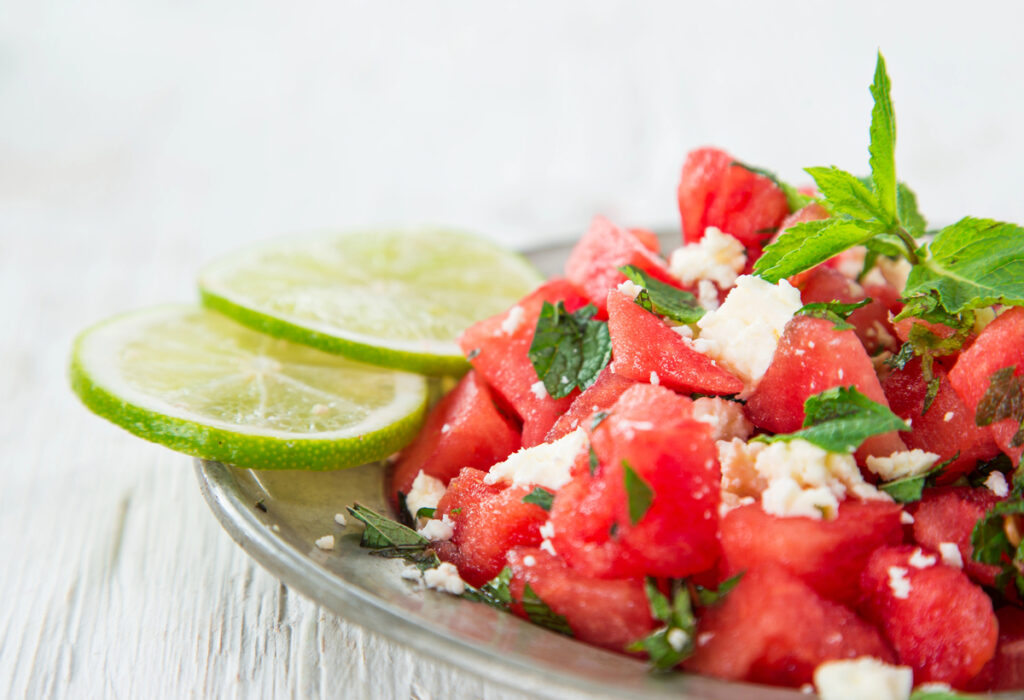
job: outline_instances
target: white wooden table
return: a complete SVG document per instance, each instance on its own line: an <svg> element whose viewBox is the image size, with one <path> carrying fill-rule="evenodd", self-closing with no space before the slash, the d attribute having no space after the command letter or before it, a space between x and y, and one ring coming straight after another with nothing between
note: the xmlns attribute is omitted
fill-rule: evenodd
<svg viewBox="0 0 1024 700"><path fill-rule="evenodd" d="M965 17L956 5L871 2L842 7L812 3L749 3L745 8L662 6L601 2L496 6L456 0L434 4L331 2L287 6L272 2L187 4L158 2L42 3L6 2L0 29L0 696L157 697L203 696L518 697L482 680L410 653L290 592L248 559L218 526L197 490L190 459L136 439L86 412L67 389L65 371L71 342L78 329L114 313L163 301L192 299L195 270L214 255L273 234L326 227L399 222L443 222L466 226L519 246L578 229L598 210L626 223L673 222L676 172L686 149L712 141L796 180L802 165L835 163L855 170L866 167L868 85L877 45L887 53L900 123L900 167L934 221L947 221L968 213L1024 222L1024 132L1019 128L1024 92L1005 76L1024 73L1024 55L1018 49L1019 5L976 3ZM722 48L719 31L730 34L733 48Z"/></svg>

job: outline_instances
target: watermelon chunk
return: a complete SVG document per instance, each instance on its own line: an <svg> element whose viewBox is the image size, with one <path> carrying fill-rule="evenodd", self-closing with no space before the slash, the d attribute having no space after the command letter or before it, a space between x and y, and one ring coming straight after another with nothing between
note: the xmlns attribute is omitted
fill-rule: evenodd
<svg viewBox="0 0 1024 700"><path fill-rule="evenodd" d="M461 335L458 342L476 371L484 377L499 397L522 421L522 446L527 447L540 443L557 419L571 404L577 393L557 399L532 389L539 380L528 355L541 309L545 301L553 304L561 300L568 311L572 312L586 305L587 301L570 282L557 279L545 283L514 306L510 310L474 324Z"/></svg>
<svg viewBox="0 0 1024 700"><path fill-rule="evenodd" d="M899 293L887 285L872 285L873 296L868 304L852 312L847 319L869 355L873 356L883 350L897 351L894 328L888 319L891 304L899 301ZM857 303L868 297L865 288L831 267L820 265L808 273L801 285L801 299L804 304L838 301L842 303Z"/></svg>
<svg viewBox="0 0 1024 700"><path fill-rule="evenodd" d="M645 575L682 577L712 568L718 558L717 517L721 478L716 452L707 424L689 418L693 402L662 387L639 385L624 392L610 414L592 434L592 446L600 464L592 475L589 469L579 470L570 482L557 492L551 514L554 547L570 566L585 575L606 578L641 577ZM627 491L626 465L638 478ZM650 498L642 507L637 495L646 492Z"/></svg>
<svg viewBox="0 0 1024 700"><path fill-rule="evenodd" d="M880 548L872 555L861 577L861 588L865 597L863 607L866 615L877 623L896 652L900 663L912 667L916 682L943 682L959 688L972 679L994 655L999 627L989 597L961 571L941 563L919 568L912 563L919 548L905 546Z"/></svg>
<svg viewBox="0 0 1024 700"><path fill-rule="evenodd" d="M810 682L815 668L823 661L872 656L891 663L893 654L875 627L860 618L848 607L824 599L799 579L780 567L768 564L747 571L734 589L717 606L707 609L699 620L696 653L683 665L690 670L728 680L757 682L796 687Z"/></svg>
<svg viewBox="0 0 1024 700"><path fill-rule="evenodd" d="M522 601L526 584L555 613L565 618L576 639L622 653L628 645L648 635L656 626L651 617L642 579L602 579L585 576L569 568L559 559L540 549L517 548L508 553L508 561L513 573L510 588L513 599ZM513 608L518 615L527 617L520 604Z"/></svg>
<svg viewBox="0 0 1024 700"><path fill-rule="evenodd" d="M521 500L532 490L526 487L491 485L484 483L485 472L466 467L451 481L435 512L437 518L449 517L452 522L454 533L450 541L436 543L435 548L440 558L455 565L463 579L472 585L479 586L496 576L504 566L507 552L515 546L535 546L541 543L540 527L547 519L547 513L541 507Z"/></svg>
<svg viewBox="0 0 1024 700"><path fill-rule="evenodd" d="M520 447L520 435L518 427L496 409L486 384L474 369L464 376L455 389L441 399L430 412L423 427L412 443L402 451L392 472L391 491L393 502L397 503L397 492L408 493L414 480L421 470L447 484L464 467L486 470L492 465L502 460Z"/></svg>
<svg viewBox="0 0 1024 700"><path fill-rule="evenodd" d="M732 394L742 391L744 382L716 364L707 356L691 348L683 338L668 327L654 314L639 306L628 294L614 290L608 294L609 329L613 351L613 370L624 377L643 382L657 382L671 389L685 393Z"/></svg>
<svg viewBox="0 0 1024 700"><path fill-rule="evenodd" d="M768 178L735 164L735 159L724 151L713 148L700 148L689 153L684 163L678 188L678 202L681 215L684 241L688 243L699 241L708 226L714 226L740 240L753 254L748 257L755 259L789 212L786 195Z"/></svg>
<svg viewBox="0 0 1024 700"><path fill-rule="evenodd" d="M900 369L895 369L883 380L882 385L892 410L900 417L911 422L912 431L899 434L909 449L918 448L938 454L941 462L960 454L945 470L939 479L939 483L951 483L974 468L977 461L992 458L1000 451L989 431L974 424L974 413L965 406L948 381L945 370L937 363L933 364L933 376L940 378L939 391L927 412L922 413L927 386L922 374L921 360L916 358Z"/></svg>
<svg viewBox="0 0 1024 700"><path fill-rule="evenodd" d="M766 373L746 404L747 416L755 426L777 433L793 433L802 426L805 417L803 405L808 397L836 386L854 386L871 400L889 406L870 359L856 335L850 330L836 331L831 321L805 316L795 316L787 325ZM869 455L886 456L906 448L896 432L869 437L857 452L859 462Z"/></svg>
<svg viewBox="0 0 1024 700"><path fill-rule="evenodd" d="M859 594L859 576L872 552L880 546L902 543L903 533L900 519L901 507L894 503L848 500L841 503L835 520L817 520L805 517L775 517L764 512L758 503L730 510L721 521L721 539L727 576L768 563L780 565L815 590L820 596L847 604L854 604Z"/></svg>
<svg viewBox="0 0 1024 700"><path fill-rule="evenodd" d="M587 421L594 413L610 408L625 391L638 383L612 371L611 367L606 367L594 383L580 394L573 402L565 414L558 419L545 438L545 442L551 442L570 433Z"/></svg>
<svg viewBox="0 0 1024 700"><path fill-rule="evenodd" d="M999 628L999 634L995 656L968 685L967 689L973 691L1000 691L1024 689L1024 610L1011 606L1005 606L996 611Z"/></svg>
<svg viewBox="0 0 1024 700"><path fill-rule="evenodd" d="M949 375L949 381L964 403L972 412L976 412L979 403L989 387L992 374L1001 369L1012 366L1016 367L1014 375L1018 377L1024 375L1024 307L1014 307L996 318L980 333L974 343L961 353ZM998 445L1013 461L1015 465L1019 463L1024 446L1012 446L1012 440L1019 427L1019 423L1010 417L988 427Z"/></svg>
<svg viewBox="0 0 1024 700"><path fill-rule="evenodd" d="M577 243L571 252L565 266L565 277L578 287L602 313L606 311L606 299L609 291L627 279L619 270L621 266L631 265L641 269L659 280L678 287L679 283L669 272L666 262L650 249L634 234L615 225L602 216L595 216L589 230Z"/></svg>
<svg viewBox="0 0 1024 700"><path fill-rule="evenodd" d="M984 585L993 586L1000 567L974 561L971 534L975 525L999 500L988 488L953 487L926 489L921 500L913 511L913 533L915 541L927 549L938 552L942 543L954 543L960 552L965 572L973 580Z"/></svg>

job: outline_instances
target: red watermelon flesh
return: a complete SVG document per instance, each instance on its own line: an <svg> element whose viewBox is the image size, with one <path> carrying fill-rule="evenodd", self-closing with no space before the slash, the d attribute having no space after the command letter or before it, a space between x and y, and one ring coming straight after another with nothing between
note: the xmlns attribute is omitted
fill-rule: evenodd
<svg viewBox="0 0 1024 700"><path fill-rule="evenodd" d="M656 626L652 619L642 579L604 579L589 577L571 569L559 559L542 550L533 548L517 548L508 553L508 561L513 573L510 589L513 599L522 601L526 584L555 613L565 618L576 639L622 653L628 645L648 635ZM520 616L526 616L520 604L513 607Z"/></svg>
<svg viewBox="0 0 1024 700"><path fill-rule="evenodd" d="M778 566L767 564L747 571L734 589L716 606L707 609L699 620L696 654L683 664L689 670L729 680L757 682L796 687L811 682L814 669L823 661L870 656L892 663L893 654L875 627L860 618L844 605L824 599L799 579Z"/></svg>
<svg viewBox="0 0 1024 700"><path fill-rule="evenodd" d="M889 304L893 299L898 300L900 296L895 290L884 285L874 285L873 290L883 298L874 298L866 305L852 312L847 319L869 354L874 355L883 350L896 350L894 331L888 319ZM860 302L868 296L864 288L835 269L822 265L811 270L802 282L801 291L801 299L804 304L815 303L825 303L836 301L847 304Z"/></svg>
<svg viewBox="0 0 1024 700"><path fill-rule="evenodd" d="M572 568L586 575L605 578L631 578L645 575L683 577L712 568L718 557L718 508L721 478L715 447L706 424L687 418L687 400L661 387L637 386L623 393L612 412L592 434L592 446L600 464L594 474L584 469L557 493L551 513L554 547ZM645 485L627 491L625 462ZM636 495L646 489L650 496L649 507L639 509ZM632 411L633 401L644 404Z"/></svg>
<svg viewBox="0 0 1024 700"><path fill-rule="evenodd" d="M998 454L999 450L989 431L975 425L973 412L965 406L951 386L943 369L936 363L933 367L933 376L940 378L940 388L928 411L922 414L927 386L922 374L921 360L916 358L900 369L895 369L883 380L882 385L893 413L910 422L912 430L900 434L909 449L918 448L938 454L941 462L960 454L945 470L939 478L939 483L951 483L961 476L972 471L977 461L988 459Z"/></svg>
<svg viewBox="0 0 1024 700"><path fill-rule="evenodd" d="M459 344L475 369L495 391L498 397L517 414L523 423L522 444L527 447L540 443L560 415L566 411L573 401L575 394L557 399L532 389L539 379L528 356L537 320L544 302L555 303L561 300L570 313L588 304L572 284L564 280L556 279L544 284L523 299L510 310L474 324L459 337ZM508 319L513 312L518 316L518 322Z"/></svg>
<svg viewBox="0 0 1024 700"><path fill-rule="evenodd" d="M485 473L480 470L465 468L451 481L435 512L435 517L441 518L447 515L453 523L454 535L450 541L437 543L435 548L440 558L455 565L463 579L472 585L479 586L496 576L504 566L507 552L515 546L535 546L541 543L540 527L547 519L547 512L537 505L522 502L523 497L530 493L531 488L488 484L483 481Z"/></svg>
<svg viewBox="0 0 1024 700"><path fill-rule="evenodd" d="M677 193L682 222L684 241L688 243L699 241L708 226L714 226L738 239L754 254L748 256L755 259L789 212L786 195L768 178L735 164L735 158L716 148L701 148L689 153L683 166Z"/></svg>
<svg viewBox="0 0 1024 700"><path fill-rule="evenodd" d="M721 521L721 539L727 576L766 564L774 563L783 567L812 588L821 596L847 604L854 604L859 594L859 576L872 552L880 546L898 544L902 541L903 533L900 521L901 506L893 503L848 500L841 503L835 520L817 520L805 517L778 517L765 513L757 503L730 510Z"/></svg>
<svg viewBox="0 0 1024 700"><path fill-rule="evenodd" d="M1024 375L1024 307L1015 307L996 318L980 333L974 343L961 353L949 375L950 382L966 406L974 412L989 386L992 374L1001 369L1012 366L1016 367L1014 375L1018 377ZM999 447L1018 465L1024 447L1012 446L1012 440L1020 425L1013 418L1007 418L988 427Z"/></svg>
<svg viewBox="0 0 1024 700"><path fill-rule="evenodd" d="M655 254L660 253L660 241L657 235L653 232L645 229L635 228L631 228L627 230L646 248L651 252Z"/></svg>
<svg viewBox="0 0 1024 700"><path fill-rule="evenodd" d="M558 419L545 438L545 442L551 442L570 433L580 426L585 424L594 413L609 409L624 391L637 384L634 380L624 377L612 371L611 367L606 367L594 383L580 394L573 402L565 414Z"/></svg>
<svg viewBox="0 0 1024 700"><path fill-rule="evenodd" d="M712 359L689 346L683 338L668 327L654 314L639 306L628 294L614 290L608 294L609 329L613 351L613 370L624 377L643 382L655 382L679 392L723 395L737 393L743 390L743 381L716 364Z"/></svg>
<svg viewBox="0 0 1024 700"><path fill-rule="evenodd" d="M455 389L441 399L430 412L424 426L410 445L403 449L392 473L391 492L393 502L397 503L397 492L408 493L414 480L421 470L447 484L464 467L486 470L492 465L502 460L520 447L520 434L517 426L495 408L487 385L476 371L472 370L464 376Z"/></svg>
<svg viewBox="0 0 1024 700"><path fill-rule="evenodd" d="M608 292L627 279L619 270L621 266L630 265L641 269L657 279L673 286L679 286L679 282L669 272L665 261L645 246L637 236L617 226L602 216L595 216L589 230L577 243L571 252L565 267L566 277L581 290L601 312L605 311Z"/></svg>
<svg viewBox="0 0 1024 700"><path fill-rule="evenodd" d="M913 533L915 541L930 550L938 552L941 543L950 542L958 547L964 566L964 570L971 579L984 585L993 586L999 567L974 561L972 555L971 534L976 523L1000 500L986 488L956 487L925 489L921 500L913 511L914 520Z"/></svg>
<svg viewBox="0 0 1024 700"><path fill-rule="evenodd" d="M968 685L967 689L973 691L1000 691L1024 689L1024 610L1011 606L1005 606L996 611L999 628L999 634L995 656Z"/></svg>
<svg viewBox="0 0 1024 700"><path fill-rule="evenodd" d="M887 406L887 401L871 362L862 344L851 330L836 331L831 321L804 316L795 316L787 325L768 369L746 404L747 417L758 427L777 433L790 433L800 429L805 416L803 406L808 397L836 386L854 386L868 398ZM856 453L859 461L869 455L886 456L905 447L896 432L869 437Z"/></svg>
<svg viewBox="0 0 1024 700"><path fill-rule="evenodd" d="M861 577L861 586L864 597L863 608L869 619L876 621L897 654L900 663L913 668L916 683L943 682L960 688L973 678L994 655L999 627L989 597L960 570L940 563L919 569L910 562L918 547L905 546L880 548L871 557ZM909 591L901 590L900 580L909 583Z"/></svg>

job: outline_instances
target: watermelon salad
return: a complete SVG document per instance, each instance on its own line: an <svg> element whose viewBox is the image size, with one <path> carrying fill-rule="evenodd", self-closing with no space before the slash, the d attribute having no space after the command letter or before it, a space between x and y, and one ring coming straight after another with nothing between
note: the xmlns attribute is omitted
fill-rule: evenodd
<svg viewBox="0 0 1024 700"><path fill-rule="evenodd" d="M872 90L870 176L859 178L836 168L808 168L815 186L799 190L717 148L696 149L685 158L677 194L683 228L678 249L663 252L656 235L596 216L567 259L563 276L547 281L508 310L467 328L458 341L472 369L434 406L417 438L393 460L387 488L404 526L358 505L349 511L367 525L363 545L409 560L408 578L497 607L584 642L647 660L655 671L680 670L732 680L818 690L824 697L906 698L916 688L977 692L1024 687L1024 500L1018 472L1024 438L1024 228L970 216L939 231L928 228L911 190L895 178L893 116L885 65L880 55Z"/></svg>

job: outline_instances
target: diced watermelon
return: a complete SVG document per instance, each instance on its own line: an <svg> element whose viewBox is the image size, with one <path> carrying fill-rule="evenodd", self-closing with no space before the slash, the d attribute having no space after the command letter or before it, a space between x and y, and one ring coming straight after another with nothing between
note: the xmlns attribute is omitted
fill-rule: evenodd
<svg viewBox="0 0 1024 700"><path fill-rule="evenodd" d="M718 558L717 528L721 477L714 445L707 424L689 418L690 401L662 387L639 385L626 391L592 435L592 446L600 464L594 474L582 469L557 493L551 513L554 547L570 566L588 576L608 578L641 577L645 575L682 577L709 569ZM627 465L645 484L634 488L633 511L625 482ZM644 491L652 495L649 508L643 508L636 495Z"/></svg>
<svg viewBox="0 0 1024 700"><path fill-rule="evenodd" d="M801 579L823 597L848 604L854 604L859 594L859 575L872 552L880 546L901 543L903 534L900 518L901 508L898 504L873 501L867 502L848 500L841 503L835 520L817 520L805 517L775 517L764 512L759 504L752 504L731 510L721 521L721 539L727 576L768 563L776 563Z"/></svg>
<svg viewBox="0 0 1024 700"><path fill-rule="evenodd" d="M804 418L804 403L808 397L836 386L854 386L870 399L887 406L887 401L869 357L855 334L851 330L837 331L831 321L805 316L795 316L787 325L766 373L746 404L747 415L754 425L776 433L794 432L802 426ZM864 459L867 455L886 456L905 447L896 432L869 437L857 452L858 461Z"/></svg>
<svg viewBox="0 0 1024 700"><path fill-rule="evenodd" d="M940 563L920 568L914 566L912 557L919 548L905 546L880 548L872 555L861 577L861 588L865 597L863 607L866 615L877 623L896 652L900 663L913 668L916 682L943 682L961 688L994 656L999 628L989 597L960 570Z"/></svg>
<svg viewBox="0 0 1024 700"><path fill-rule="evenodd" d="M1015 366L1014 376L1024 375L1024 307L1015 307L995 318L979 335L974 343L961 353L949 375L950 382L964 403L972 412L976 411L979 403L989 387L992 374L1001 369ZM1018 465L1024 447L1012 445L1012 441L1020 425L1012 418L1006 418L988 427L1002 450Z"/></svg>
<svg viewBox="0 0 1024 700"><path fill-rule="evenodd" d="M999 634L995 656L967 686L968 691L1000 691L1024 689L1024 610L1011 606L1005 606L996 611L999 628Z"/></svg>
<svg viewBox="0 0 1024 700"><path fill-rule="evenodd" d="M651 252L656 254L660 254L660 241L656 233L645 229L635 228L631 228L627 230L646 248Z"/></svg>
<svg viewBox="0 0 1024 700"><path fill-rule="evenodd" d="M572 403L575 393L557 400L532 388L539 380L528 355L543 302L564 302L566 309L572 312L588 303L571 283L558 279L545 283L514 306L510 310L474 324L460 336L459 344L476 371L480 373L498 395L519 417L523 422L522 445L528 447L540 443L557 419Z"/></svg>
<svg viewBox="0 0 1024 700"><path fill-rule="evenodd" d="M852 312L848 320L870 356L884 350L896 350L894 331L888 319L890 301L899 300L899 294L893 289L884 285L874 285L873 290L884 298L874 298L866 305ZM861 285L845 276L837 270L827 266L819 265L808 273L801 285L801 299L804 304L815 303L825 303L836 301L847 304L860 302L868 296L865 290Z"/></svg>
<svg viewBox="0 0 1024 700"><path fill-rule="evenodd" d="M668 327L654 314L639 306L628 294L614 290L608 294L609 329L613 351L613 369L617 374L642 382L657 382L671 389L687 393L720 394L733 394L742 391L744 382L716 364L707 356L691 348L683 338Z"/></svg>
<svg viewBox="0 0 1024 700"><path fill-rule="evenodd" d="M915 541L930 550L938 552L942 543L954 543L959 550L967 575L976 582L992 586L999 571L999 567L974 561L972 555L971 534L975 525L999 500L988 488L955 487L926 489L921 500L912 510L914 518L913 531Z"/></svg>
<svg viewBox="0 0 1024 700"><path fill-rule="evenodd" d="M717 605L706 610L699 620L696 652L684 665L689 670L729 680L758 682L796 687L810 682L815 668L823 661L872 656L891 663L894 656L877 629L843 605L824 599L799 579L780 567L768 564L747 571L734 589Z"/></svg>
<svg viewBox="0 0 1024 700"><path fill-rule="evenodd" d="M547 513L539 506L521 501L532 490L526 487L484 484L485 473L475 469L465 468L451 481L435 512L437 518L449 517L453 523L454 534L450 541L437 543L435 549L441 558L454 564L464 580L475 586L479 586L496 576L504 566L507 552L515 546L535 546L541 543L539 528L547 519Z"/></svg>
<svg viewBox="0 0 1024 700"><path fill-rule="evenodd" d="M495 408L487 385L474 369L464 376L455 389L441 399L430 412L423 427L412 443L402 451L392 473L391 486L392 500L397 503L397 492L408 493L414 480L421 470L447 484L464 466L486 471L492 465L502 460L520 447L520 434L517 426Z"/></svg>
<svg viewBox="0 0 1024 700"><path fill-rule="evenodd" d="M641 269L659 280L678 287L680 283L669 272L666 262L655 253L648 249L635 234L617 226L602 216L595 216L588 231L577 243L571 252L565 266L566 277L581 290L601 312L605 311L608 292L627 279L618 269L629 264Z"/></svg>
<svg viewBox="0 0 1024 700"><path fill-rule="evenodd" d="M928 411L922 413L927 386L922 374L921 359L915 358L900 369L895 369L883 380L882 385L893 412L911 424L912 431L900 434L909 449L918 448L938 454L942 462L959 454L938 479L940 483L951 483L974 468L977 461L988 459L998 454L999 449L989 431L974 425L974 414L963 404L946 377L946 373L938 363L933 364L933 376L940 379L939 390Z"/></svg>
<svg viewBox="0 0 1024 700"><path fill-rule="evenodd" d="M637 384L634 380L624 377L612 371L610 366L603 370L594 383L580 394L573 402L565 414L560 417L545 438L545 442L551 442L570 433L587 421L594 413L610 408L624 391Z"/></svg>
<svg viewBox="0 0 1024 700"><path fill-rule="evenodd" d="M786 195L768 178L735 164L735 159L726 152L713 148L701 148L689 153L683 166L678 191L678 200L682 221L684 241L690 243L699 241L708 226L714 226L738 239L757 256L789 212Z"/></svg>
<svg viewBox="0 0 1024 700"><path fill-rule="evenodd" d="M569 568L559 559L540 549L515 548L507 556L513 572L510 588L512 597L517 601L522 601L526 584L556 615L564 616L576 639L622 653L628 645L648 635L656 626L652 619L642 579L602 579L585 576ZM521 616L527 616L520 604L513 608Z"/></svg>

